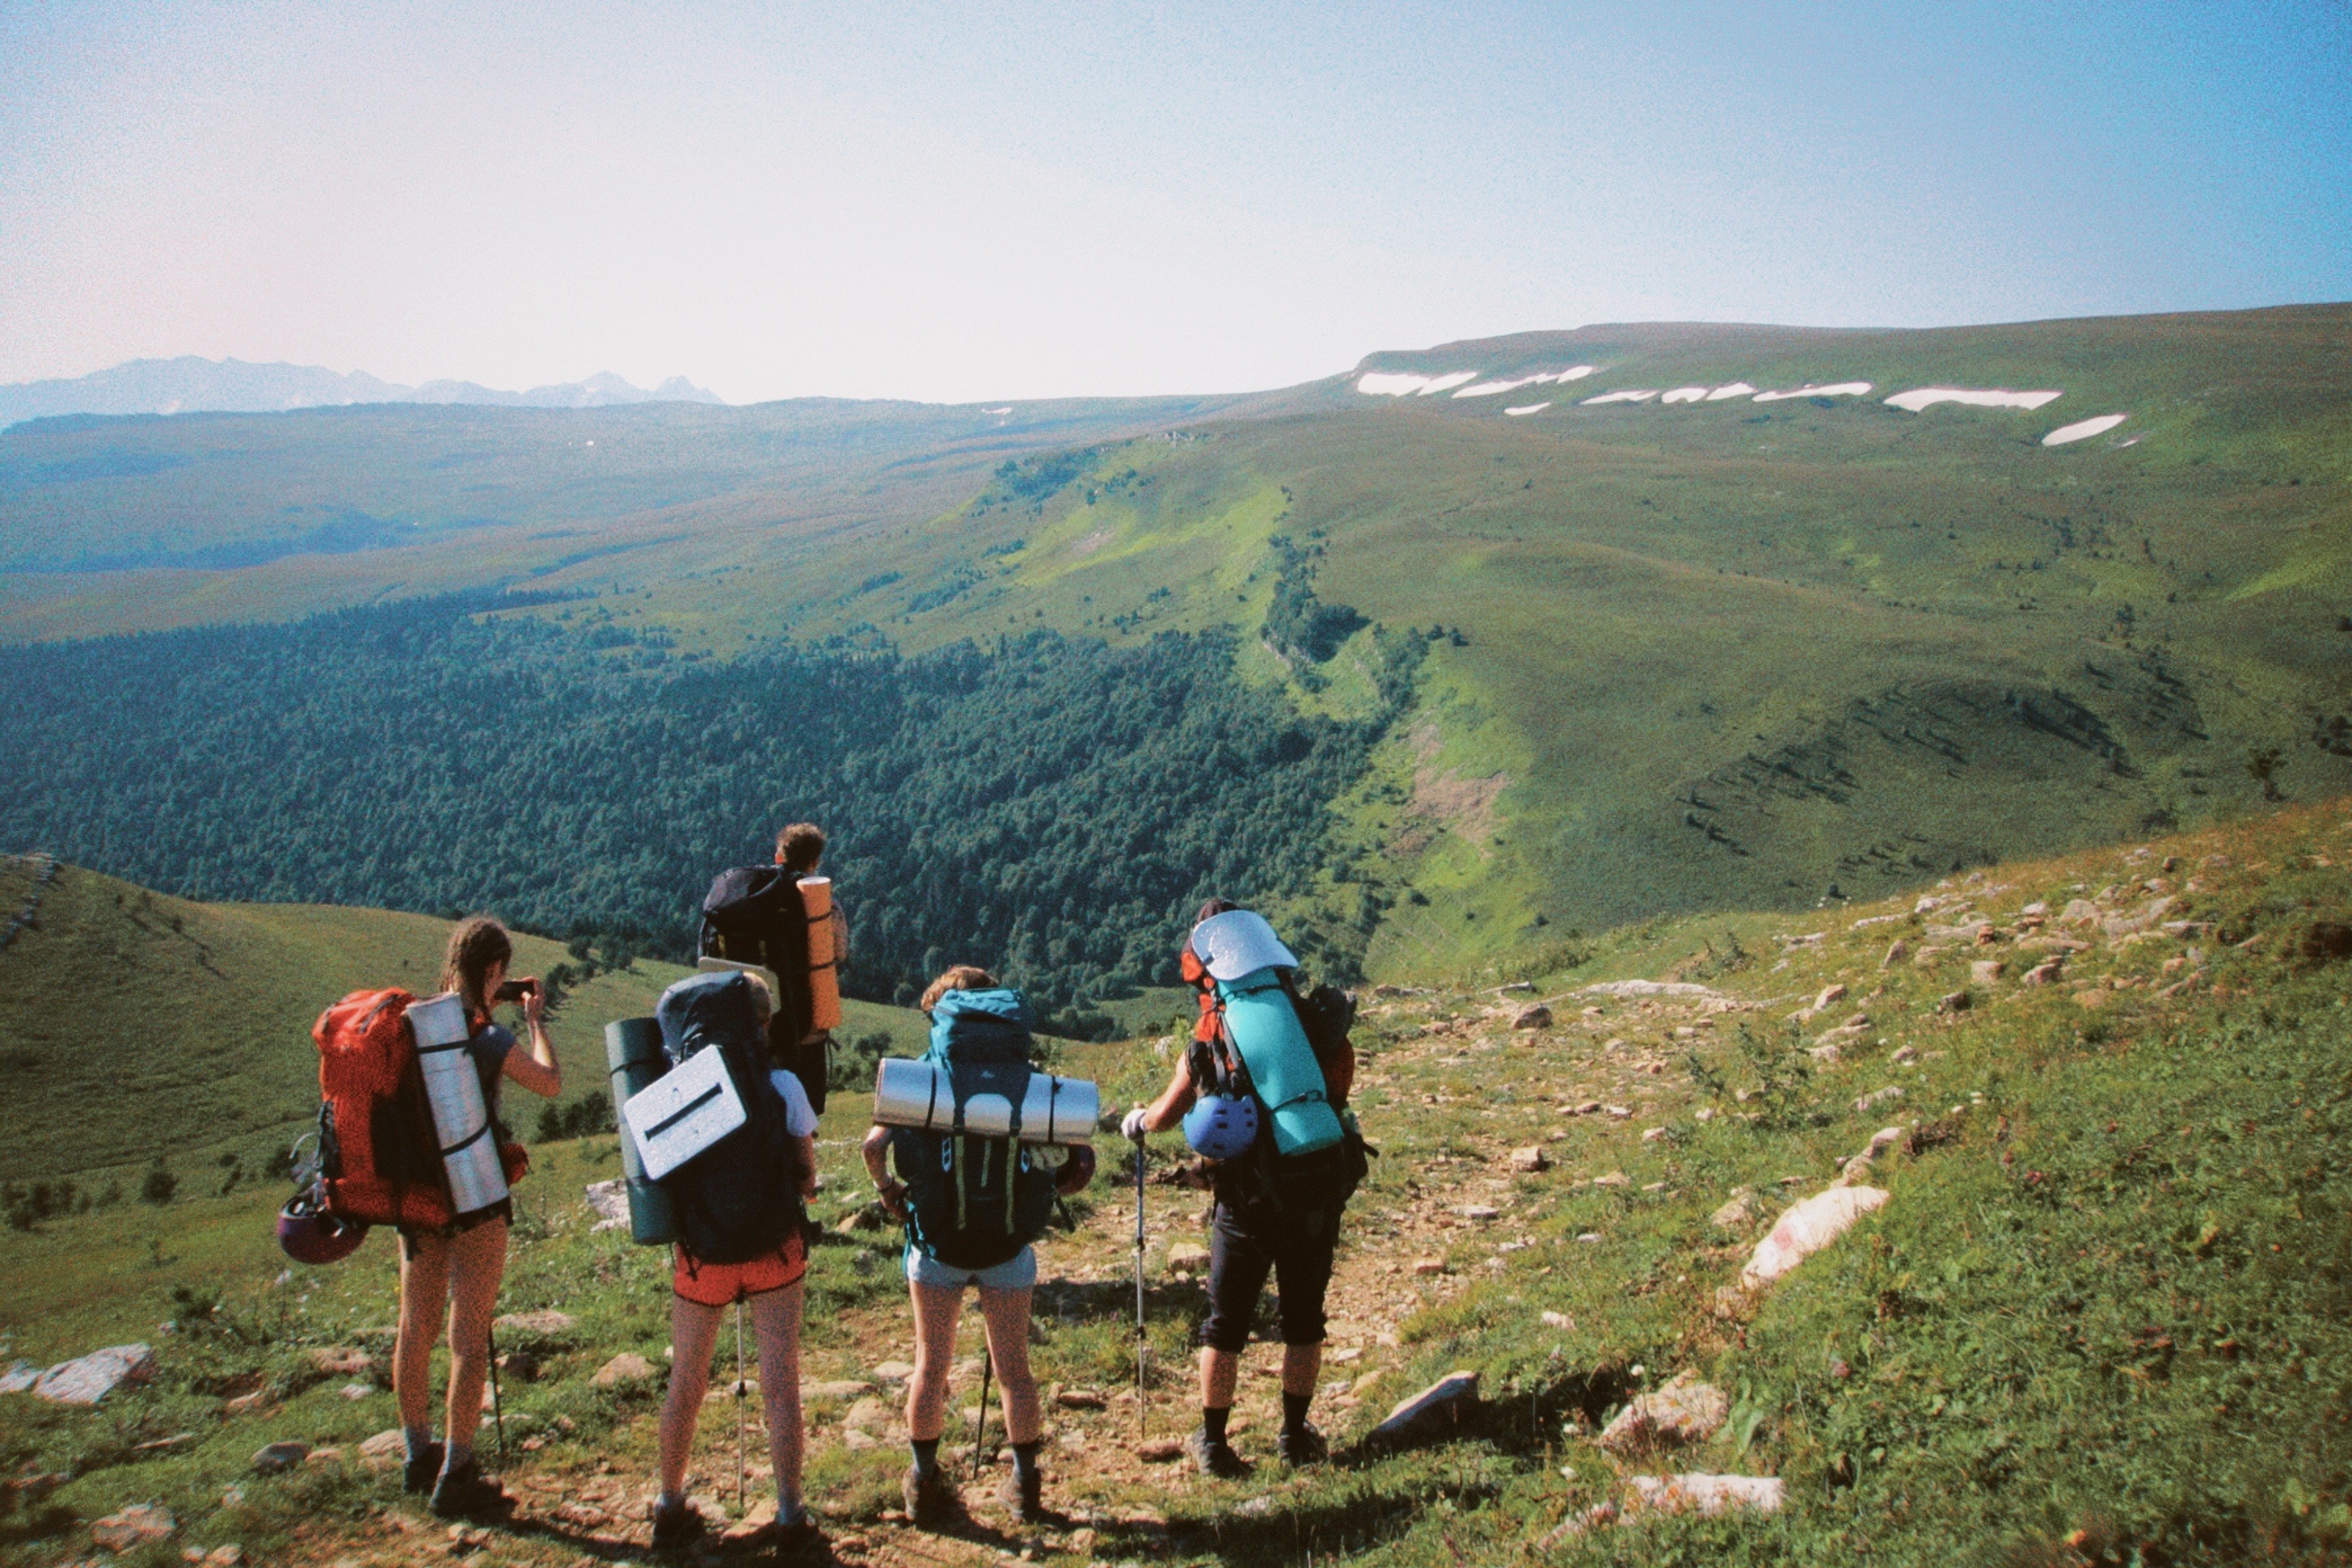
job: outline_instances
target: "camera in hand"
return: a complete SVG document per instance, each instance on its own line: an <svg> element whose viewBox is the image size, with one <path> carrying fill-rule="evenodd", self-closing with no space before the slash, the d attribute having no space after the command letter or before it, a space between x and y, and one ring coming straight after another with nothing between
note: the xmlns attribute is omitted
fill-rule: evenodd
<svg viewBox="0 0 2352 1568"><path fill-rule="evenodd" d="M493 1000L499 1003L519 1002L540 991L540 984L536 978L509 979L497 987Z"/></svg>

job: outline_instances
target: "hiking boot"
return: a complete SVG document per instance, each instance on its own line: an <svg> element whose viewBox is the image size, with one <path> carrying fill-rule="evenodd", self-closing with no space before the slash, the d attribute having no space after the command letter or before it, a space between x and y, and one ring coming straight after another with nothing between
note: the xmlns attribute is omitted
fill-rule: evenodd
<svg viewBox="0 0 2352 1568"><path fill-rule="evenodd" d="M776 1559L787 1561L822 1545L823 1535L813 1517L803 1510L791 1523L776 1522L772 1524L767 1532L767 1543Z"/></svg>
<svg viewBox="0 0 2352 1568"><path fill-rule="evenodd" d="M1197 1428L1186 1440L1185 1447L1200 1473L1212 1479L1235 1480L1246 1478L1253 1468L1225 1440L1211 1440L1204 1429Z"/></svg>
<svg viewBox="0 0 2352 1568"><path fill-rule="evenodd" d="M1042 1502L1042 1471L1033 1469L1024 1479L1016 1469L1006 1477L999 1491L999 1500L1018 1524L1032 1525L1043 1522L1046 1517Z"/></svg>
<svg viewBox="0 0 2352 1568"><path fill-rule="evenodd" d="M469 1458L457 1471L444 1471L434 1485L427 1507L438 1518L465 1517L495 1511L508 1503L500 1486L482 1477L478 1461Z"/></svg>
<svg viewBox="0 0 2352 1568"><path fill-rule="evenodd" d="M688 1501L682 1500L674 1506L665 1507L656 1500L652 1511L652 1549L657 1552L670 1551L697 1540L704 1531L705 1522L700 1514Z"/></svg>
<svg viewBox="0 0 2352 1568"><path fill-rule="evenodd" d="M1328 1457L1328 1441L1312 1425L1303 1423L1296 1427L1285 1426L1278 1433L1276 1445L1279 1457L1286 1466L1294 1468L1324 1462Z"/></svg>
<svg viewBox="0 0 2352 1568"><path fill-rule="evenodd" d="M928 1469L910 1464L902 1479L902 1500L910 1522L926 1526L937 1523L951 1511L953 1495L943 1470L936 1466Z"/></svg>
<svg viewBox="0 0 2352 1568"><path fill-rule="evenodd" d="M435 1440L426 1444L404 1463L403 1479L404 1492L415 1495L429 1494L434 1489L444 1462L445 1446Z"/></svg>

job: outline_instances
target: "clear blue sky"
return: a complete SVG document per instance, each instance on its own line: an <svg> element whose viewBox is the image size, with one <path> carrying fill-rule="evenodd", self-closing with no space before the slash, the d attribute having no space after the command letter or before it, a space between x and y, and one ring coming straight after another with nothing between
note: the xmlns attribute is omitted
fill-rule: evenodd
<svg viewBox="0 0 2352 1568"><path fill-rule="evenodd" d="M612 369L642 383L681 373L736 401L810 393L958 399L1267 387L1335 372L1373 349L1602 321L1678 319L1901 326L2352 299L2352 8L2344 5L70 5L0 0L0 382L83 373L134 356L200 353L524 386Z"/></svg>

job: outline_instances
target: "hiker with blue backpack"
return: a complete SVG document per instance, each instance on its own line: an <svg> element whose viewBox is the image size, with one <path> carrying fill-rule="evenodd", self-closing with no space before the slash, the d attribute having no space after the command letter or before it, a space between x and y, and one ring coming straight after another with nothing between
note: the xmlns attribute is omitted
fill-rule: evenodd
<svg viewBox="0 0 2352 1568"><path fill-rule="evenodd" d="M1193 1037L1160 1098L1127 1113L1120 1131L1139 1146L1148 1133L1181 1126L1192 1147L1208 1161L1215 1196L1209 1276L1209 1312L1199 1331L1202 1423L1186 1446L1200 1473L1215 1479L1240 1479L1252 1468L1228 1440L1228 1423L1250 1325L1269 1274L1276 1279L1284 1353L1278 1457L1292 1467L1321 1460L1328 1447L1307 1417L1319 1376L1327 1295L1343 1207L1365 1174L1367 1150L1346 1103L1354 1075L1351 999L1328 985L1303 990L1297 959L1262 917L1219 899L1203 905L1180 958L1180 971L1198 994L1200 1015Z"/></svg>
<svg viewBox="0 0 2352 1568"><path fill-rule="evenodd" d="M906 1412L912 1461L902 1480L902 1500L912 1522L935 1525L951 1510L957 1497L940 1459L954 1337L966 1286L976 1287L986 1332L989 1369L1000 1383L1014 1467L999 1498L1018 1523L1042 1520L1041 1413L1027 1349L1032 1293L1038 1271L1033 1242L1045 1228L1058 1195L1081 1189L1093 1172L1089 1136L1098 1107L1090 1088L1031 1069L1033 1018L1026 999L982 969L960 964L933 980L918 1005L931 1019L930 1046L922 1062L885 1062L877 1083L877 1121L862 1145L865 1162L886 1209L907 1226L906 1268L916 1328L915 1372L908 1381Z"/></svg>
<svg viewBox="0 0 2352 1568"><path fill-rule="evenodd" d="M801 1483L803 1438L798 1370L806 1255L803 1205L817 1190L814 1138L819 1121L796 1075L777 1064L771 1053L770 1026L775 1003L763 979L747 971L697 973L667 988L655 1010L672 1079L683 1079L697 1057L718 1053L707 1090L654 1128L650 1148L658 1159L664 1137L696 1137L694 1121L724 1100L740 1105L741 1120L668 1173L662 1185L677 1231L671 1309L673 1363L659 1429L659 1492L652 1510L653 1546L662 1551L683 1545L700 1534L704 1522L686 1496L686 1479L723 1314L735 1306L740 1363L742 1308L748 1304L757 1340L761 1391L778 1500L769 1543L782 1554L814 1543L819 1532L803 1505Z"/></svg>

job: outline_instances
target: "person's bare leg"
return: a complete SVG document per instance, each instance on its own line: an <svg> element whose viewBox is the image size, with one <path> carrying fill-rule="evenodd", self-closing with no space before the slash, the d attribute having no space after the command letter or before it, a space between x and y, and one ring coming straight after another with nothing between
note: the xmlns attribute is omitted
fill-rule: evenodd
<svg viewBox="0 0 2352 1568"><path fill-rule="evenodd" d="M752 1299L751 1309L758 1341L761 1385L777 1492L778 1521L791 1521L801 1510L803 1435L800 1392L799 1345L803 1309L803 1283L798 1281Z"/></svg>
<svg viewBox="0 0 2352 1568"><path fill-rule="evenodd" d="M992 1367L1003 1394L1007 1439L1016 1445L1037 1441L1042 1426L1038 1396L1028 1357L1027 1336L1031 1309L1032 1289L1026 1287L1016 1289L980 1289L979 1297Z"/></svg>
<svg viewBox="0 0 2352 1568"><path fill-rule="evenodd" d="M673 1500L683 1498L698 1418L709 1386L712 1356L724 1309L692 1302L674 1294L672 1300L672 1366L659 1428L658 1481L663 1497Z"/></svg>
<svg viewBox="0 0 2352 1568"><path fill-rule="evenodd" d="M438 1237L421 1237L402 1241L399 1317L394 1361L394 1383L401 1426L418 1441L430 1428L430 1360L434 1344L440 1338L448 1292L448 1241Z"/></svg>
<svg viewBox="0 0 2352 1568"><path fill-rule="evenodd" d="M1207 1409L1223 1409L1231 1407L1235 1396L1241 1356L1236 1352L1205 1347L1200 1352L1199 1367L1202 1406Z"/></svg>
<svg viewBox="0 0 2352 1568"><path fill-rule="evenodd" d="M953 1357L954 1337L963 1295L961 1289L909 1283L916 1331L916 1372L909 1380L905 1416L912 1440L937 1441L944 1432L948 1379Z"/></svg>
<svg viewBox="0 0 2352 1568"><path fill-rule="evenodd" d="M1317 1389L1322 1358L1322 1344L1285 1345L1281 1382L1284 1393L1295 1396L1311 1396Z"/></svg>
<svg viewBox="0 0 2352 1568"><path fill-rule="evenodd" d="M483 1410L483 1392L488 1370L488 1343L507 1253L508 1226L503 1218L491 1220L457 1235L449 1241L449 1302L448 1331L451 1362L446 1412L446 1469L455 1471L471 1451Z"/></svg>

